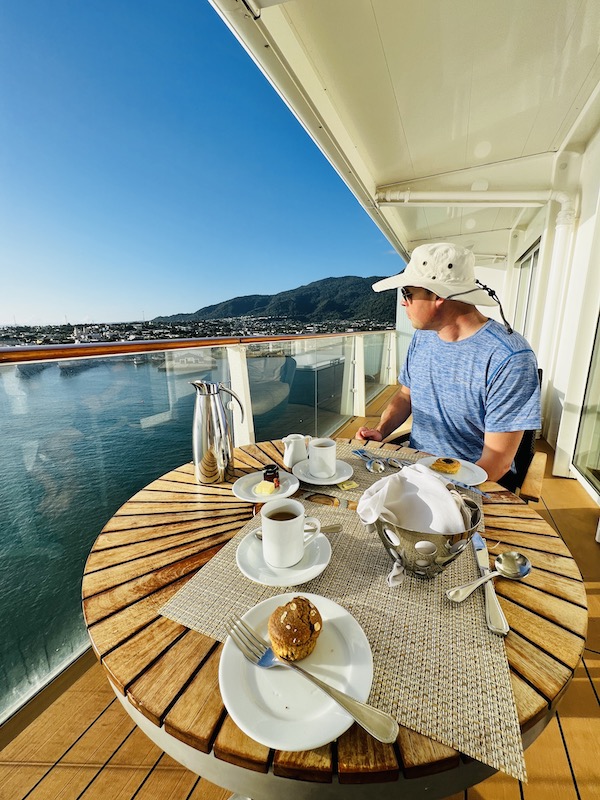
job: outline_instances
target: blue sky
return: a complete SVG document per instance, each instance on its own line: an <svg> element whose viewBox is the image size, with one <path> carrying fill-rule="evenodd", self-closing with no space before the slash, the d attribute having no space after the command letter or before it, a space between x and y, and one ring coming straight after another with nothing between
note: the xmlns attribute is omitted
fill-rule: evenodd
<svg viewBox="0 0 600 800"><path fill-rule="evenodd" d="M194 310L239 295L276 293L327 277L389 275L402 269L401 260L206 0L0 0L0 325L125 321Z"/></svg>

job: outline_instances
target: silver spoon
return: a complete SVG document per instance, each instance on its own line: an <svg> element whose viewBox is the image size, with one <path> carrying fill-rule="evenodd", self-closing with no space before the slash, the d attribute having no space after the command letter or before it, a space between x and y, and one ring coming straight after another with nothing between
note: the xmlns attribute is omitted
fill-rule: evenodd
<svg viewBox="0 0 600 800"><path fill-rule="evenodd" d="M342 524L332 524L332 525L321 526L321 533L332 533L340 531L342 528ZM259 528L255 533L256 538L262 541L262 532ZM308 532L314 530L314 526L307 526L304 531Z"/></svg>
<svg viewBox="0 0 600 800"><path fill-rule="evenodd" d="M514 580L519 580L528 575L531 570L531 563L529 559L522 554L515 551L507 551L497 556L495 563L495 571L490 572L476 580L458 587L446 590L446 596L451 600L458 603L466 599L473 591L486 582L494 577L499 575Z"/></svg>
<svg viewBox="0 0 600 800"><path fill-rule="evenodd" d="M377 474L382 473L385 469L385 464L383 460L376 458L367 460L365 464L367 470L372 473Z"/></svg>
<svg viewBox="0 0 600 800"><path fill-rule="evenodd" d="M405 466L411 465L413 463L408 460L399 459L394 457L390 457L386 459L388 464L389 465L397 469L401 469Z"/></svg>
<svg viewBox="0 0 600 800"><path fill-rule="evenodd" d="M371 457L371 455L365 450L356 449L351 452L364 460L366 469L372 473L379 474L385 470L385 463L383 459Z"/></svg>

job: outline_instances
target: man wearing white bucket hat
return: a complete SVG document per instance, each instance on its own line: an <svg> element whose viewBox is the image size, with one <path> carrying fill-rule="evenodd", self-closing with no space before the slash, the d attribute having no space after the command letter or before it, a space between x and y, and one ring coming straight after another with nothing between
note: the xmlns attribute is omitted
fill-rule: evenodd
<svg viewBox="0 0 600 800"><path fill-rule="evenodd" d="M415 330L399 379L400 387L383 414L376 428L363 427L356 433L359 439L382 441L413 414L410 446L443 457L461 458L480 465L493 481L509 474L524 431L541 428L540 393L536 357L527 341L509 327L494 291L475 280L475 256L463 247L448 242L417 246L404 272L373 284L374 291L397 288L401 290L406 313ZM504 325L488 318L477 309L477 305L488 306L499 305Z"/></svg>

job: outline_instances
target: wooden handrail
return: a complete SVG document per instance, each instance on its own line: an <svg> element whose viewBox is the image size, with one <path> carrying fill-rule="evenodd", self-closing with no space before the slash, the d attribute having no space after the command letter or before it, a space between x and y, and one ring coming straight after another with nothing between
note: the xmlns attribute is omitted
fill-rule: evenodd
<svg viewBox="0 0 600 800"><path fill-rule="evenodd" d="M344 332L345 333L326 333L291 335L244 337L226 337L186 339L145 340L113 342L100 342L80 344L64 344L17 346L0 348L0 364L23 363L35 361L57 360L87 357L98 357L114 355L132 354L183 349L222 346L241 344L250 344L330 338L335 338L357 334ZM356 332L359 333L381 333L381 331Z"/></svg>

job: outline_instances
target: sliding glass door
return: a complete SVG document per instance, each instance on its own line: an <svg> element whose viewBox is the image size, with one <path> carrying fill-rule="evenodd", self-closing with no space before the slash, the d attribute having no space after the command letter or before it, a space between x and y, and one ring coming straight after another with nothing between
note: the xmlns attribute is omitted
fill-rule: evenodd
<svg viewBox="0 0 600 800"><path fill-rule="evenodd" d="M594 347L585 395L573 462L577 469L600 495L600 323L597 327Z"/></svg>
<svg viewBox="0 0 600 800"><path fill-rule="evenodd" d="M535 291L537 275L537 267L540 245L538 241L518 262L519 272L519 279L517 293L517 299L513 324L514 329L521 333L528 339L530 338L530 330L531 322L528 312L530 307L530 303Z"/></svg>

